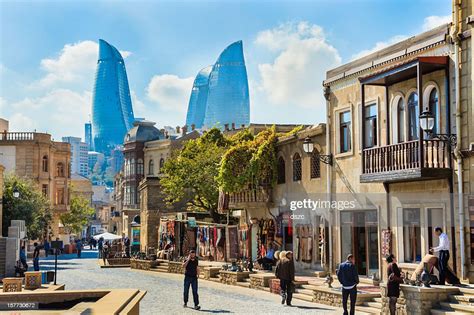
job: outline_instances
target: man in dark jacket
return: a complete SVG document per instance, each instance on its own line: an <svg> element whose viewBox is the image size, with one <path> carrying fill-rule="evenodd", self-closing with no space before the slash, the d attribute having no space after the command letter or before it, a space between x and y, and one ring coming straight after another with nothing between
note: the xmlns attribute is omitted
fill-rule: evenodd
<svg viewBox="0 0 474 315"><path fill-rule="evenodd" d="M280 284L282 299L282 304L286 303L290 307L293 293L293 282L295 279L295 268L293 258L293 253L290 251L286 253L286 257L285 257L279 261L276 270L276 275L280 280Z"/></svg>
<svg viewBox="0 0 474 315"><path fill-rule="evenodd" d="M337 273L338 279L342 286L342 300L344 312L343 315L348 315L347 306L347 302L349 296L350 298L350 314L353 315L355 314L355 307L357 296L357 284L359 283L359 279L357 271L355 264L355 259L353 255L349 254L346 261L340 264Z"/></svg>
<svg viewBox="0 0 474 315"><path fill-rule="evenodd" d="M193 297L195 307L193 308L196 310L200 310L199 302L198 289L198 277L199 273L198 268L198 259L194 250L190 250L189 255L183 265L185 270L184 287L184 307L187 307L187 303L189 298L189 288L191 285Z"/></svg>

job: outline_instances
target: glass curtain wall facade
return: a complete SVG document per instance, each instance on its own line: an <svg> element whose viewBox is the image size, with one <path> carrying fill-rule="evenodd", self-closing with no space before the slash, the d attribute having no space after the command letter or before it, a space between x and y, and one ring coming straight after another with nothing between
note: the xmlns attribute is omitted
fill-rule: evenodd
<svg viewBox="0 0 474 315"><path fill-rule="evenodd" d="M213 66L209 66L200 70L194 81L189 102L187 115L186 120L186 125L190 126L194 125L198 129L202 128L203 126L207 103L208 96L208 92L209 76Z"/></svg>
<svg viewBox="0 0 474 315"><path fill-rule="evenodd" d="M122 143L124 137L128 130L133 127L134 118L127 76L124 61L119 51L114 47L102 39L99 42L99 57L97 67L93 92L92 117L92 129L94 149L99 152L107 154L116 146Z"/></svg>
<svg viewBox="0 0 474 315"><path fill-rule="evenodd" d="M200 71L195 79L189 102L186 125L191 126L194 124L196 128L209 128L216 127L223 128L226 124L230 126L234 124L237 128L243 125L249 125L250 119L250 107L248 81L247 74L243 52L243 46L242 41L237 41L228 46L220 55L216 63L212 66L204 68Z"/></svg>

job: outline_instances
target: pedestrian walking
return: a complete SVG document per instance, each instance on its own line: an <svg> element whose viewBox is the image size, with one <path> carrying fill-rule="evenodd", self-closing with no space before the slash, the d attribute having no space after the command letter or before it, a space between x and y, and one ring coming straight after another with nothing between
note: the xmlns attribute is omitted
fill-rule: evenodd
<svg viewBox="0 0 474 315"><path fill-rule="evenodd" d="M189 298L189 287L191 286L192 290L194 305L194 309L198 311L201 307L199 306L198 285L198 258L197 258L194 250L190 250L189 254L186 260L183 265L184 269L185 269L184 288L183 296L184 300L184 307L187 307L187 303Z"/></svg>
<svg viewBox="0 0 474 315"><path fill-rule="evenodd" d="M107 241L106 243L102 245L102 249L101 254L103 261L104 265L106 265L108 256L109 254L110 247Z"/></svg>
<svg viewBox="0 0 474 315"><path fill-rule="evenodd" d="M81 241L82 240L77 240L76 244L77 256L79 258L81 258L82 249L83 245Z"/></svg>
<svg viewBox="0 0 474 315"><path fill-rule="evenodd" d="M396 315L396 305L398 298L400 294L400 283L403 283L404 276L398 266L397 261L394 255L391 254L385 258L388 264L387 273L388 277L387 288L387 295L389 298L389 305L390 315Z"/></svg>
<svg viewBox="0 0 474 315"><path fill-rule="evenodd" d="M280 254L280 259L277 264L275 273L276 277L280 280L280 291L282 299L280 303L285 304L288 306L292 306L291 302L292 300L294 285L293 283L295 275L295 268L293 258L293 253L290 251L287 252L283 251Z"/></svg>
<svg viewBox="0 0 474 315"><path fill-rule="evenodd" d="M130 240L126 235L124 239L125 254L127 258L130 258Z"/></svg>
<svg viewBox="0 0 474 315"><path fill-rule="evenodd" d="M340 264L337 272L337 276L339 281L342 285L342 300L344 312L343 315L348 315L347 305L348 297L350 297L350 314L353 315L355 314L355 307L357 296L357 284L359 283L359 279L356 266L355 265L355 259L353 255L349 254L346 261Z"/></svg>
<svg viewBox="0 0 474 315"><path fill-rule="evenodd" d="M102 236L98 241L98 254L99 258L102 258L102 254L104 243L104 239Z"/></svg>
<svg viewBox="0 0 474 315"><path fill-rule="evenodd" d="M43 248L44 246L45 257L48 257L50 249L50 244L48 240L47 239L44 241Z"/></svg>
<svg viewBox="0 0 474 315"><path fill-rule="evenodd" d="M34 246L33 259L34 271L38 271L40 270L39 263L39 258L41 246L36 242L35 241Z"/></svg>
<svg viewBox="0 0 474 315"><path fill-rule="evenodd" d="M26 272L27 271L28 271L27 257L26 252L25 246L23 245L20 250L19 257L20 255L20 261L22 265Z"/></svg>
<svg viewBox="0 0 474 315"><path fill-rule="evenodd" d="M439 253L438 261L439 279L439 285L445 285L446 280L447 278L448 282L454 285L460 284L459 279L455 275L448 267L448 262L450 257L449 248L449 239L446 233L443 232L441 227L436 227L434 233L439 239L439 245L430 249L430 252L435 253Z"/></svg>

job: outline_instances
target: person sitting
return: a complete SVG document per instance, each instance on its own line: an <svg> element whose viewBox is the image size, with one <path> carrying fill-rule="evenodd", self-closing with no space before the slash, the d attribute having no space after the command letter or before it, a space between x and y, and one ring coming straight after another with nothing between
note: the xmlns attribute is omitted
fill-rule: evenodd
<svg viewBox="0 0 474 315"><path fill-rule="evenodd" d="M257 261L264 270L272 270L272 266L275 264L274 257L275 251L272 244L269 244L267 252L265 256L258 259L257 260Z"/></svg>

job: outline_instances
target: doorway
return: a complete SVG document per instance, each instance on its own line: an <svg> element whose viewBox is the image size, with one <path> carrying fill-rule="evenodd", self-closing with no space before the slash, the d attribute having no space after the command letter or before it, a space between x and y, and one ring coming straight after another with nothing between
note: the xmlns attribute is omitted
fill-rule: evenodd
<svg viewBox="0 0 474 315"><path fill-rule="evenodd" d="M378 236L378 230L377 213L374 209L369 211L345 211L341 212L341 240L342 260L350 253L354 255L359 275L369 276L374 274L378 274L379 270Z"/></svg>

